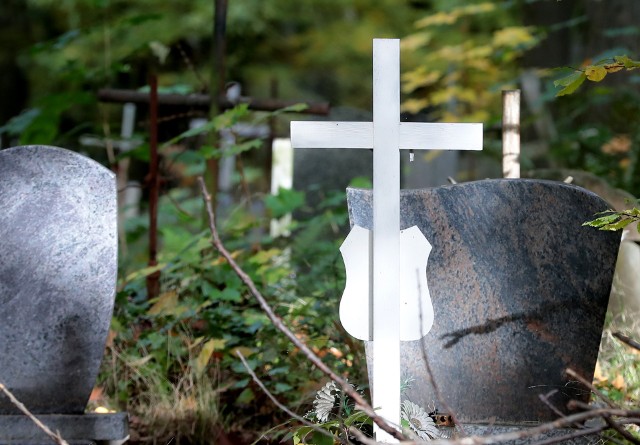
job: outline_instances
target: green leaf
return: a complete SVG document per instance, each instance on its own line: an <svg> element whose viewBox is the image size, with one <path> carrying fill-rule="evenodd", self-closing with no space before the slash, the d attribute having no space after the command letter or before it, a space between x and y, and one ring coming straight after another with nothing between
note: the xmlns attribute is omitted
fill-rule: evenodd
<svg viewBox="0 0 640 445"><path fill-rule="evenodd" d="M235 144L222 150L217 151L221 157L226 157L239 154L254 149L262 147L263 143L260 139L254 139L241 143Z"/></svg>
<svg viewBox="0 0 640 445"><path fill-rule="evenodd" d="M582 224L584 226L589 226L598 228L613 223L619 219L621 216L615 213L614 214L610 214L596 219L591 221L588 221Z"/></svg>
<svg viewBox="0 0 640 445"><path fill-rule="evenodd" d="M215 130L218 131L225 128L229 128L239 121L243 117L247 116L249 112L248 108L248 104L240 104L235 107L225 111L223 114L217 116L212 120L199 127L192 128L182 133L162 145L165 146L172 145L186 138L192 137L211 132Z"/></svg>
<svg viewBox="0 0 640 445"><path fill-rule="evenodd" d="M370 418L365 412L361 411L355 411L354 413L349 416L344 420L345 426L350 427L348 426L352 426L355 423L362 423L367 421L371 419Z"/></svg>
<svg viewBox="0 0 640 445"><path fill-rule="evenodd" d="M203 291L206 286L206 294L209 299L217 301L238 302L242 301L242 296L239 290L235 288L227 286L222 290L215 288L212 286L203 285Z"/></svg>
<svg viewBox="0 0 640 445"><path fill-rule="evenodd" d="M203 158L207 160L212 158L212 157L218 153L218 150L214 147L210 145L202 145L198 150L198 151L203 157Z"/></svg>
<svg viewBox="0 0 640 445"><path fill-rule="evenodd" d="M11 118L4 126L0 127L0 134L4 133L8 133L12 135L18 135L22 133L26 128L28 128L41 112L40 108L31 108L24 111L18 115Z"/></svg>
<svg viewBox="0 0 640 445"><path fill-rule="evenodd" d="M625 55L623 56L615 56L614 58L616 62L621 63L622 63L627 70L630 70L635 69L640 67L640 61L635 61L629 58L629 57Z"/></svg>
<svg viewBox="0 0 640 445"><path fill-rule="evenodd" d="M255 396L253 391L249 388L245 388L236 399L236 403L243 405L247 405L255 399Z"/></svg>
<svg viewBox="0 0 640 445"><path fill-rule="evenodd" d="M295 445L296 444L303 443L307 435L313 431L312 427L307 426L303 426L299 428L294 432L293 440Z"/></svg>
<svg viewBox="0 0 640 445"><path fill-rule="evenodd" d="M587 77L585 73L580 71L575 71L575 72L567 76L557 80L553 82L556 87L561 86L565 87L557 93L556 96L557 97L566 95L571 94L577 90Z"/></svg>
<svg viewBox="0 0 640 445"><path fill-rule="evenodd" d="M634 208L626 210L623 213L630 216L635 217L640 217L640 209L635 207Z"/></svg>
<svg viewBox="0 0 640 445"><path fill-rule="evenodd" d="M294 388L290 385L285 383L279 382L275 384L275 388L274 392L278 394L281 393L290 391L290 390Z"/></svg>
<svg viewBox="0 0 640 445"><path fill-rule="evenodd" d="M238 122L242 118L248 116L249 114L248 104L244 103L235 106L235 107L225 111L224 113L215 117L213 121L217 130L220 130L225 128L229 128Z"/></svg>
<svg viewBox="0 0 640 445"><path fill-rule="evenodd" d="M272 218L279 218L297 209L303 205L305 201L305 196L304 192L288 189L280 188L277 195L270 195L265 198L265 204L271 213Z"/></svg>
<svg viewBox="0 0 640 445"><path fill-rule="evenodd" d="M615 231L624 229L625 227L634 221L634 220L629 218L625 218L613 224L610 224L600 227L600 230Z"/></svg>
<svg viewBox="0 0 640 445"><path fill-rule="evenodd" d="M332 445L334 444L334 440L332 435L326 435L318 431L314 431L313 434L312 439L312 443L315 445Z"/></svg>
<svg viewBox="0 0 640 445"><path fill-rule="evenodd" d="M191 128L168 141L163 146L173 145L182 140L186 138L194 137L199 135L208 133L216 129L216 125L215 121L210 121L200 126Z"/></svg>

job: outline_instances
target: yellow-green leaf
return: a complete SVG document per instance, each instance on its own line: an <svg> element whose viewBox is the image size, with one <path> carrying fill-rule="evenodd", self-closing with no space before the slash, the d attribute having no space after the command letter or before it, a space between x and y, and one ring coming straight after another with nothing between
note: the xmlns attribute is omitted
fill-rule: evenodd
<svg viewBox="0 0 640 445"><path fill-rule="evenodd" d="M533 34L533 27L513 26L509 27L503 28L494 32L493 39L493 44L498 47L510 47L514 48L519 46L526 47L532 46L537 41Z"/></svg>
<svg viewBox="0 0 640 445"><path fill-rule="evenodd" d="M580 71L575 71L575 72L563 78L554 81L554 84L556 87L561 86L565 87L557 93L556 96L561 96L571 94L584 82L587 77L585 73Z"/></svg>
<svg viewBox="0 0 640 445"><path fill-rule="evenodd" d="M151 315L158 315L164 313L166 314L174 311L178 305L178 295L176 291L172 290L173 291L164 292L158 297L149 301L154 302L153 306L149 309L148 314Z"/></svg>
<svg viewBox="0 0 640 445"><path fill-rule="evenodd" d="M494 10L496 7L491 1L478 4L470 5L456 8L446 12L442 11L436 13L428 16L416 22L416 27L421 28L430 26L447 25L454 24L458 19L462 17L475 15L489 12Z"/></svg>
<svg viewBox="0 0 640 445"><path fill-rule="evenodd" d="M640 61L636 61L629 58L629 57L625 55L623 56L617 56L614 58L617 63L619 63L623 64L626 69L630 70L635 69L640 67Z"/></svg>
<svg viewBox="0 0 640 445"><path fill-rule="evenodd" d="M224 348L226 341L225 339L209 339L203 346L196 360L195 367L196 372L199 374L203 373L214 351Z"/></svg>
<svg viewBox="0 0 640 445"><path fill-rule="evenodd" d="M144 365L148 362L153 359L153 356L150 354L145 356L138 359L127 362L128 366L135 368L136 367L140 367Z"/></svg>
<svg viewBox="0 0 640 445"><path fill-rule="evenodd" d="M456 22L460 14L455 10L451 12L439 12L430 15L416 22L416 27L421 28L437 25L450 25Z"/></svg>
<svg viewBox="0 0 640 445"><path fill-rule="evenodd" d="M627 226L633 222L633 220L631 219L621 219L621 220L612 224L609 224L601 227L600 230L615 231L617 231L623 229Z"/></svg>
<svg viewBox="0 0 640 445"><path fill-rule="evenodd" d="M154 266L146 267L142 269L136 271L126 276L125 281L129 282L135 280L139 278L145 277L163 269L167 265L164 263Z"/></svg>
<svg viewBox="0 0 640 445"><path fill-rule="evenodd" d="M236 347L231 350L231 354L235 357L239 351L241 353L243 357L247 358L248 357L255 352L254 351L253 349L248 347L240 346L241 347Z"/></svg>
<svg viewBox="0 0 640 445"><path fill-rule="evenodd" d="M598 66L600 65L592 66L588 66L585 70L585 74L588 79L595 82L599 82L605 78L607 71L604 66Z"/></svg>

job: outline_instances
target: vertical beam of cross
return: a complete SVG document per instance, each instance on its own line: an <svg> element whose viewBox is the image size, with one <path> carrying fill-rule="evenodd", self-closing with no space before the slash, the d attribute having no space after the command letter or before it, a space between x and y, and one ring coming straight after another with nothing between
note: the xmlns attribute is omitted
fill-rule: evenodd
<svg viewBox="0 0 640 445"><path fill-rule="evenodd" d="M400 149L429 150L438 149L461 150L482 150L482 124L420 123L404 123L400 119L399 39L374 39L373 50L373 122L291 122L291 140L293 148L338 148L373 149L373 268L369 281L373 294L372 305L367 298L361 302L363 310L368 310L372 321L373 358L372 371L373 380L372 385L373 406L381 416L394 425L400 426L400 306L399 302L400 274ZM376 440L387 442L396 442L391 436L376 428Z"/></svg>
<svg viewBox="0 0 640 445"><path fill-rule="evenodd" d="M373 45L373 273L372 281L373 297L373 364L372 375L374 387L372 395L374 408L378 408L381 416L396 425L400 425L400 329L398 293L400 285L399 277L400 211L400 166L399 133L400 115L399 40L375 39ZM376 432L377 441L390 440L390 436L380 430Z"/></svg>

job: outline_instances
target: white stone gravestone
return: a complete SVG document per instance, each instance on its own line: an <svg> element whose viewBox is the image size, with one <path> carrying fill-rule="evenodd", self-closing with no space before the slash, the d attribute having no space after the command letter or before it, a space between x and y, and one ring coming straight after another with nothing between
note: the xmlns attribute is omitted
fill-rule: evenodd
<svg viewBox="0 0 640 445"><path fill-rule="evenodd" d="M420 279L426 273L425 268L430 246L416 227L409 229L411 237L423 238L417 243L423 247L414 250L407 263L416 265L409 273L401 274L401 245L400 222L400 149L427 150L437 149L460 150L482 150L482 124L445 124L400 122L400 108L399 39L373 39L373 122L291 122L291 139L293 148L338 148L373 149L373 236L350 234L342 250L344 255L357 255L353 261L345 258L346 265L367 263L359 276L351 277L347 268L347 281L367 280L350 288L367 290L354 297L346 289L343 299L356 298L359 303L350 303L349 308L341 313L342 322L358 337L373 340L372 392L373 404L379 414L393 424L400 425L400 354L401 326L410 325L406 335L412 338L416 331L424 335L433 316L425 280ZM417 300L404 297L405 308L402 312L407 319L401 318L400 302L402 289L421 289ZM394 442L393 437L376 429L376 440ZM401 278L407 280L414 276L416 280L401 286ZM354 227L354 231L361 232L362 228Z"/></svg>

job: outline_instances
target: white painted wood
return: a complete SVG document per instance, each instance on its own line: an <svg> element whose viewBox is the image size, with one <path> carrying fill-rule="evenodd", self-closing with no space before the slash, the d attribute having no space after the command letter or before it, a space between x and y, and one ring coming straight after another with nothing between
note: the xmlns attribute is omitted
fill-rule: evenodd
<svg viewBox="0 0 640 445"><path fill-rule="evenodd" d="M400 125L400 132L399 149L426 150L482 150L482 124L470 123L416 123L402 122Z"/></svg>
<svg viewBox="0 0 640 445"><path fill-rule="evenodd" d="M400 215L399 202L400 184L399 120L400 112L399 39L374 39L373 46L373 213L373 362L372 370L373 386L372 396L373 406L379 409L378 413L393 424L400 425L400 327L398 293L400 284L399 272L400 262L399 249ZM375 436L377 441L396 442L390 435L378 429Z"/></svg>
<svg viewBox="0 0 640 445"><path fill-rule="evenodd" d="M346 251L356 251L358 247L349 247L352 242L358 244L362 253L356 253L356 261L363 261L370 255L368 266L359 269L347 280L366 288L364 300L370 295L368 307L370 311L365 329L360 325L353 327L364 338L373 338L372 392L374 405L380 415L393 424L400 426L400 372L401 304L406 312L423 313L425 325L419 321L412 325L412 338L416 336L416 330L424 330L423 334L427 333L433 322L433 310L429 300L423 300L405 290L401 290L403 281L409 290L415 282L419 290L427 291L426 274L417 272L426 268L430 245L424 238L426 245L415 236L408 247L400 244L400 149L418 149L480 150L482 145L482 126L478 124L434 124L400 123L399 40L373 39L373 122L291 122L291 140L294 148L373 148L373 225L372 246L368 236L363 236L358 228L353 228L355 241L346 241ZM408 255L416 265L401 272L400 248L403 255ZM375 427L376 439L381 442L396 442L391 436ZM341 315L364 309L348 301ZM399 296L402 292L409 296L401 302ZM424 276L424 281L420 280L416 276ZM423 263L414 257L424 258ZM346 315L347 325L351 315Z"/></svg>
<svg viewBox="0 0 640 445"><path fill-rule="evenodd" d="M502 143L503 157L503 178L520 178L520 90L503 91Z"/></svg>
<svg viewBox="0 0 640 445"><path fill-rule="evenodd" d="M290 139L286 138L277 138L273 140L272 147L271 191L272 196L278 194L280 188L290 190L293 185L293 150ZM291 235L288 229L291 223L291 214L286 214L280 218L270 220L270 235L274 237Z"/></svg>
<svg viewBox="0 0 640 445"><path fill-rule="evenodd" d="M291 135L292 145L296 148L352 148L369 149L373 148L373 123L369 122L323 122L295 121L291 123Z"/></svg>
<svg viewBox="0 0 640 445"><path fill-rule="evenodd" d="M433 325L434 313L426 278L427 261L432 247L417 226L400 231L400 316L399 336L401 341L411 341L418 340L428 333ZM372 254L372 232L359 226L354 226L340 248L346 270L346 283L339 310L341 323L347 332L355 338L365 341L372 341L372 319L367 314L372 314L371 289L369 280Z"/></svg>
<svg viewBox="0 0 640 445"><path fill-rule="evenodd" d="M343 327L348 333L359 340L368 341L373 341L372 296L370 279L372 262L372 232L359 226L355 225L345 239L340 248L346 272L346 281L339 308L339 316Z"/></svg>
<svg viewBox="0 0 640 445"><path fill-rule="evenodd" d="M400 341L412 341L419 340L430 331L434 321L434 312L427 281L426 269L432 246L417 226L413 226L400 232L400 250L401 254L400 269Z"/></svg>
<svg viewBox="0 0 640 445"><path fill-rule="evenodd" d="M482 150L482 124L468 123L415 123L401 122L399 132L399 148L417 150ZM293 121L291 125L291 135L292 145L297 148L345 148L368 149L373 148L373 122L329 122Z"/></svg>

